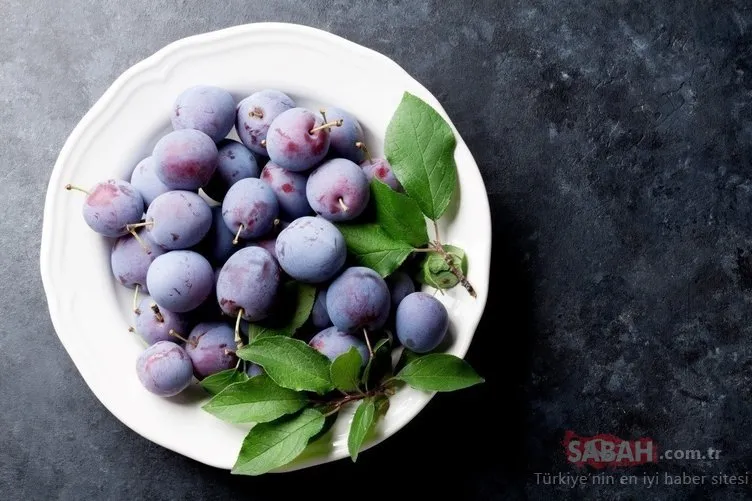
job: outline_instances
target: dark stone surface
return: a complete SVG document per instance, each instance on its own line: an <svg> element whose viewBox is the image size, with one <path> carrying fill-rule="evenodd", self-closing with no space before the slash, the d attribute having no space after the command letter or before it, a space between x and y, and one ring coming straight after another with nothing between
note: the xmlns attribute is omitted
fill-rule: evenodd
<svg viewBox="0 0 752 501"><path fill-rule="evenodd" d="M660 448L723 449L718 461L662 461L636 473L743 474L752 468L752 396L750 392L752 365L752 15L749 2L539 1L398 2L296 1L155 2L0 0L0 115L2 288L0 452L0 496L4 499L286 499L306 495L331 499L382 489L386 497L415 490L427 499L745 499L752 486L657 486L555 487L536 484L534 472L573 473L560 444L566 429L582 434L611 433L626 438L653 437ZM440 99L475 155L487 184L494 222L493 282L488 310L468 357L489 383L467 391L439 396L403 431L361 457L356 467L346 461L280 477L238 478L178 456L139 437L112 417L89 391L51 329L38 271L38 242L46 183L59 149L78 120L122 71L175 39L200 32L261 20L293 21L323 28L385 53L406 68ZM389 483L392 477L408 480L400 490Z"/></svg>

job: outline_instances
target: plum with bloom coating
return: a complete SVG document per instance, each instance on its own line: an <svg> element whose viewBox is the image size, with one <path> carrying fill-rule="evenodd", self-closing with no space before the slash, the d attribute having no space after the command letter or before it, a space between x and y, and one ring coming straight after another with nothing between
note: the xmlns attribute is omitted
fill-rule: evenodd
<svg viewBox="0 0 752 501"><path fill-rule="evenodd" d="M171 119L174 130L187 129L195 129L207 134L213 141L218 142L224 138L231 131L235 121L235 102L231 94L227 91L218 87L203 85L199 85L187 89L178 96L174 104Z"/></svg>
<svg viewBox="0 0 752 501"><path fill-rule="evenodd" d="M217 168L207 185L203 187L204 192L215 201L222 202L227 192L232 185L241 179L259 177L260 169L255 155L244 145L231 139L225 139L218 144L218 163Z"/></svg>
<svg viewBox="0 0 752 501"><path fill-rule="evenodd" d="M156 173L156 163L151 155L138 163L131 175L130 182L137 191L142 195L144 202L147 206L158 196L172 190L160 180Z"/></svg>
<svg viewBox="0 0 752 501"><path fill-rule="evenodd" d="M176 395L184 390L190 385L193 375L193 368L189 357L182 347L169 341L160 341L147 348L137 359L136 369L139 380L148 391L159 396L167 397Z"/></svg>
<svg viewBox="0 0 752 501"><path fill-rule="evenodd" d="M326 303L327 311L332 322L339 330L346 332L360 331L361 329L374 330L381 328L388 318L391 304L389 288L381 276L372 269L364 267L352 267L347 269L331 283L328 289Z"/></svg>
<svg viewBox="0 0 752 501"><path fill-rule="evenodd" d="M267 155L267 151L264 145L270 125L281 113L295 107L294 101L288 96L280 91L268 89L259 91L243 99L237 106L236 123L236 130L241 141L250 149L260 155Z"/></svg>
<svg viewBox="0 0 752 501"><path fill-rule="evenodd" d="M322 329L331 325L331 321L328 313L326 307L327 288L323 288L318 290L310 315L311 323L316 327Z"/></svg>
<svg viewBox="0 0 752 501"><path fill-rule="evenodd" d="M116 240L111 250L111 270L118 282L129 288L135 288L138 284L144 292L148 292L146 281L147 271L153 260L164 253L164 250L149 239L144 230L138 233L144 245L131 235L125 235Z"/></svg>
<svg viewBox="0 0 752 501"><path fill-rule="evenodd" d="M179 250L169 252L158 257L152 262L147 274L147 285L153 299L161 307L179 313L187 312L200 306L210 294L214 286L214 272L207 259L195 252L186 250Z"/></svg>
<svg viewBox="0 0 752 501"><path fill-rule="evenodd" d="M104 236L113 238L128 234L127 225L138 223L143 215L144 203L142 196L130 183L121 180L111 179L97 184L88 192L82 208L84 220L92 230ZM70 185L66 188L71 189Z"/></svg>
<svg viewBox="0 0 752 501"><path fill-rule="evenodd" d="M185 349L191 359L196 377L200 379L224 370L235 368L238 359L235 354L236 347L233 328L223 322L204 322L195 326L188 337Z"/></svg>
<svg viewBox="0 0 752 501"><path fill-rule="evenodd" d="M397 271L385 279L390 289L392 305L393 310L395 311L401 301L408 295L415 292L415 285L411 277L403 271Z"/></svg>
<svg viewBox="0 0 752 501"><path fill-rule="evenodd" d="M322 160L327 154L330 142L328 127L318 128L324 124L321 116L303 108L293 108L280 114L272 123L268 132L266 142L267 154L274 163L285 169L297 172L308 170Z"/></svg>
<svg viewBox="0 0 752 501"><path fill-rule="evenodd" d="M213 139L199 130L184 129L174 131L166 135L157 142L153 151L152 156L156 164L156 173L159 179L167 186L175 190L195 190L207 184L216 170L218 163L218 151Z"/></svg>
<svg viewBox="0 0 752 501"><path fill-rule="evenodd" d="M363 149L358 145L364 143L364 133L360 124L354 116L346 111L339 108L332 107L326 109L326 119L329 121L337 121L341 120L342 126L332 128L330 134L330 153L357 163L363 161L365 154Z"/></svg>
<svg viewBox="0 0 752 501"><path fill-rule="evenodd" d="M275 194L279 203L280 209L280 217L288 222L303 216L309 215L313 212L308 202L306 195L306 188L307 176L303 174L289 171L270 161L266 165L262 171L261 175L261 179L268 184Z"/></svg>
<svg viewBox="0 0 752 501"><path fill-rule="evenodd" d="M196 193L187 191L178 190L165 193L157 197L149 207L146 213L147 231L151 240L164 249L171 250L186 249L197 244L206 236L212 225L212 213L207 203Z"/></svg>
<svg viewBox="0 0 752 501"><path fill-rule="evenodd" d="M319 217L305 216L294 221L277 236L276 245L276 255L280 265L285 272L293 278L308 283L319 283L327 281L335 275L344 264L346 257L346 247L343 235L331 222Z"/></svg>
<svg viewBox="0 0 752 501"><path fill-rule="evenodd" d="M276 299L279 286L280 271L277 262L269 252L260 247L250 246L238 251L229 258L220 271L216 286L216 292L220 307L225 314L236 317L240 311L243 319L252 322L264 319L269 315Z"/></svg>
<svg viewBox="0 0 752 501"><path fill-rule="evenodd" d="M306 194L309 204L317 214L331 221L337 222L351 220L360 215L365 209L370 199L370 188L368 180L362 169L354 163L346 159L333 159L325 162L311 173L306 184Z"/></svg>
<svg viewBox="0 0 752 501"><path fill-rule="evenodd" d="M277 199L272 190L265 182L255 178L247 178L236 182L227 193L222 204L222 213L225 223L234 235L242 239L252 239L260 237L271 231L278 215L279 207Z"/></svg>
<svg viewBox="0 0 752 501"><path fill-rule="evenodd" d="M375 178L386 184L395 191L402 192L403 188L396 177L390 163L384 158L375 158L363 161L360 165L369 182Z"/></svg>
<svg viewBox="0 0 752 501"><path fill-rule="evenodd" d="M367 347L363 341L354 336L338 330L337 327L330 327L315 335L310 341L309 345L319 352L323 354L333 361L339 356L349 351L351 347L355 347L361 356L361 366L365 365L369 358Z"/></svg>
<svg viewBox="0 0 752 501"><path fill-rule="evenodd" d="M151 298L145 297L140 302L135 317L135 330L149 345L154 344L160 341L170 341L174 343L180 344L180 339L174 336L169 332L173 331L181 335L185 335L188 328L188 320L181 314L176 313L163 308L159 308Z"/></svg>
<svg viewBox="0 0 752 501"><path fill-rule="evenodd" d="M396 314L396 334L401 343L409 349L417 353L426 353L437 347L445 337L448 329L449 322L447 310L441 302L431 295L423 292L415 292L405 297L398 306Z"/></svg>

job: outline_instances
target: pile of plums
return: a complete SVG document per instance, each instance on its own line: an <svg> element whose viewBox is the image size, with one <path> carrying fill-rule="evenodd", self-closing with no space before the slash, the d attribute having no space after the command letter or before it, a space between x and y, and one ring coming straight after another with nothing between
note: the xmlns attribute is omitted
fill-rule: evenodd
<svg viewBox="0 0 752 501"><path fill-rule="evenodd" d="M171 119L173 130L158 141L151 155L137 164L129 181L110 179L85 190L68 185L87 194L82 208L85 221L97 233L114 239L110 268L121 285L135 289L133 330L149 345L137 361L138 378L149 391L160 396L173 396L189 386L194 376L199 379L239 365L235 352L239 339L234 324L262 321L273 314L285 280L316 284L318 291L308 324L318 330L309 345L332 359L355 346L365 362L368 357L362 331L376 331L392 320L399 341L416 353L433 350L446 335L449 320L444 306L431 295L416 291L412 279L400 270L386 280L368 267L345 267L347 250L343 236L334 223L356 219L369 204L369 182L375 177L396 190L402 189L385 158L371 158L365 145L362 127L350 113L334 108L314 112L296 106L290 96L275 90L260 90L236 104L230 92L216 87L198 86L185 90L174 103ZM245 368L251 377L263 371L252 363ZM235 126L240 142L226 137Z"/></svg>

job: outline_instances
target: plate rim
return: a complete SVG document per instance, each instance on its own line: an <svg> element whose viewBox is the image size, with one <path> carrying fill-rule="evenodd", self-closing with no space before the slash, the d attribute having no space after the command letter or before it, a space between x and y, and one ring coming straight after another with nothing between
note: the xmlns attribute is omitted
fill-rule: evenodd
<svg viewBox="0 0 752 501"><path fill-rule="evenodd" d="M115 417L128 428L148 440L179 454L208 465L225 469L226 465L220 465L201 457L181 451L133 426L95 391L87 378L83 376L79 362L72 356L67 336L60 336L61 320L55 298L50 256L53 243L51 224L54 200L60 184L63 167L68 162L72 151L90 125L118 95L131 80L148 71L160 71L160 66L180 52L219 42L224 39L265 30L286 32L307 37L315 37L338 45L361 56L380 60L380 64L387 64L407 78L429 98L430 103L447 121L454 133L458 148L465 148L468 152L483 190L483 219L476 222L488 235L488 244L485 249L489 262L483 263L490 286L490 266L492 235L491 217L487 191L479 169L469 149L441 104L428 89L396 62L384 54L330 32L301 24L278 22L262 22L238 25L185 37L172 42L131 66L117 77L78 122L66 139L52 170L48 184L45 199L39 261L42 282L50 318L56 335L87 386L101 404ZM382 442L400 430L417 416L434 397L437 392L424 392L425 398L412 408L412 413L392 433L373 438L362 447L364 451ZM291 471L343 459L346 455L330 453L324 456L316 457L274 472ZM482 301L478 318L472 321L471 332L467 345L458 351L458 356L464 358L473 340L487 303L487 286L486 293L475 301Z"/></svg>

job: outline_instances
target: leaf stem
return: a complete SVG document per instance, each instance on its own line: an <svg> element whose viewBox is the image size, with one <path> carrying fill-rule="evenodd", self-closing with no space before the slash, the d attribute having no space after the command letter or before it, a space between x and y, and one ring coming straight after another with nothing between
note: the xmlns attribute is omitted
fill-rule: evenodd
<svg viewBox="0 0 752 501"><path fill-rule="evenodd" d="M434 228L435 234L435 239L441 246L440 239L440 234L437 221L436 220L432 220Z"/></svg>
<svg viewBox="0 0 752 501"><path fill-rule="evenodd" d="M460 283L468 292L473 298L477 298L477 293L465 276L463 272L455 266L452 257L446 251L441 243L438 240L432 244L435 251L440 254L448 266L452 274L453 274L459 279Z"/></svg>

